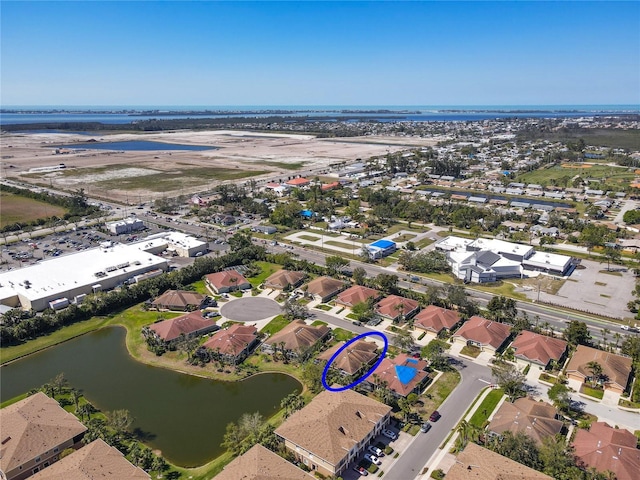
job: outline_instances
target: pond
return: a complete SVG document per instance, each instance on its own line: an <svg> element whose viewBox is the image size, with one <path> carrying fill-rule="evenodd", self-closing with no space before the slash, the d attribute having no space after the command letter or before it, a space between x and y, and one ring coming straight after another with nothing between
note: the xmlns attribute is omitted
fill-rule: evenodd
<svg viewBox="0 0 640 480"><path fill-rule="evenodd" d="M302 386L295 378L282 374L260 374L240 382L221 382L176 372L143 364L130 357L125 345L126 329L118 327L109 327L77 338L1 367L0 372L0 399L4 401L45 384L62 371L72 387L80 389L86 398L102 411L127 409L135 419L133 427L144 433L144 443L154 449L160 450L166 459L180 466L200 466L224 452L220 446L227 424L238 420L243 413L259 412L266 418L279 410L281 399L294 391L301 392Z"/></svg>

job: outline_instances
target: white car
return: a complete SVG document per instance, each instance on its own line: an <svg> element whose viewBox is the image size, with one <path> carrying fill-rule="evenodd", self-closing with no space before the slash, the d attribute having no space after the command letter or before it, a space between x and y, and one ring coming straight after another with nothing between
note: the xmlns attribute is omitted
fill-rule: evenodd
<svg viewBox="0 0 640 480"><path fill-rule="evenodd" d="M367 453L364 456L365 459L376 465L381 465L381 461L375 455Z"/></svg>
<svg viewBox="0 0 640 480"><path fill-rule="evenodd" d="M380 457L384 456L384 455L383 451L379 448L372 445L370 445L367 449L370 453L378 457Z"/></svg>
<svg viewBox="0 0 640 480"><path fill-rule="evenodd" d="M398 437L398 435L394 432L390 430L386 429L385 428L382 432L383 435L388 438L392 440L396 440Z"/></svg>

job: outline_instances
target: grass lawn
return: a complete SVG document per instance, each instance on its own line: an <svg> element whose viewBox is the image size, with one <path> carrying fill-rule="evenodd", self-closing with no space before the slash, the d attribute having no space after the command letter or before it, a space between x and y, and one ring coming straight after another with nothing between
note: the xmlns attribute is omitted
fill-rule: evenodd
<svg viewBox="0 0 640 480"><path fill-rule="evenodd" d="M585 384L583 384L580 389L580 392L591 397L598 399L602 399L605 392L601 389L595 389L590 387Z"/></svg>
<svg viewBox="0 0 640 480"><path fill-rule="evenodd" d="M496 407L498 403L502 398L504 394L503 389L492 389L489 393L478 407L469 421L470 424L475 425L482 428L489 417Z"/></svg>
<svg viewBox="0 0 640 480"><path fill-rule="evenodd" d="M253 263L261 268L261 273L253 277L247 279L253 287L256 287L263 283L269 276L278 271L282 269L281 265L263 261L257 261Z"/></svg>
<svg viewBox="0 0 640 480"><path fill-rule="evenodd" d="M475 346L466 345L461 349L460 354L475 358L481 353L481 349Z"/></svg>
<svg viewBox="0 0 640 480"><path fill-rule="evenodd" d="M320 320L316 320L310 325L313 326L326 326L329 324L325 322Z"/></svg>
<svg viewBox="0 0 640 480"><path fill-rule="evenodd" d="M391 239L395 242L406 242L411 240L416 237L417 237L417 234L401 234Z"/></svg>
<svg viewBox="0 0 640 480"><path fill-rule="evenodd" d="M194 288L197 293L210 296L212 295L205 285L205 284L204 280L200 280L191 284Z"/></svg>
<svg viewBox="0 0 640 480"><path fill-rule="evenodd" d="M418 250L424 248L429 245L435 242L433 240L429 238L425 238L415 243L415 245Z"/></svg>
<svg viewBox="0 0 640 480"><path fill-rule="evenodd" d="M314 307L320 310L327 311L331 310L332 308L331 306L324 304L319 304Z"/></svg>
<svg viewBox="0 0 640 480"><path fill-rule="evenodd" d="M47 218L53 216L61 217L67 212L64 208L44 202L7 192L0 192L0 228L20 222L21 223L32 221L41 218Z"/></svg>
<svg viewBox="0 0 640 480"><path fill-rule="evenodd" d="M568 164L556 165L550 168L541 168L532 172L528 172L518 176L518 182L531 183L547 183L553 179L559 179L566 176L571 178L577 175L584 177L585 176L592 178L606 178L608 183L620 184L622 185L627 184L635 178L634 172L627 167L618 167L595 164Z"/></svg>
<svg viewBox="0 0 640 480"><path fill-rule="evenodd" d="M539 377L539 380L549 383L553 384L557 383L557 377L552 376L544 372L542 372Z"/></svg>
<svg viewBox="0 0 640 480"><path fill-rule="evenodd" d="M320 235L316 236L317 235L304 234L300 234L302 235L298 235L296 238L303 240L314 242L322 240Z"/></svg>
<svg viewBox="0 0 640 480"><path fill-rule="evenodd" d="M527 300L526 294L521 293L517 293L513 290L515 290L516 286L508 281L500 281L493 284L489 285L474 284L472 288L478 290L494 294L495 295L500 295L513 298L520 300Z"/></svg>
<svg viewBox="0 0 640 480"><path fill-rule="evenodd" d="M261 333L265 333L271 335L278 332L288 324L291 323L284 316L278 315L267 324L261 331Z"/></svg>
<svg viewBox="0 0 640 480"><path fill-rule="evenodd" d="M327 240L329 241L324 241L324 245L326 245L338 247L354 251L359 253L362 247L357 245L355 247L351 244L346 243L332 240Z"/></svg>
<svg viewBox="0 0 640 480"><path fill-rule="evenodd" d="M344 329L340 328L336 328L332 330L332 331L334 338L339 341L347 341L354 337L355 335L354 333Z"/></svg>
<svg viewBox="0 0 640 480"><path fill-rule="evenodd" d="M460 373L457 370L444 372L433 384L432 382L425 394L421 395L420 399L424 401L424 405L418 409L419 413L424 417L430 415L433 411L438 409L440 406L457 386L461 379Z"/></svg>

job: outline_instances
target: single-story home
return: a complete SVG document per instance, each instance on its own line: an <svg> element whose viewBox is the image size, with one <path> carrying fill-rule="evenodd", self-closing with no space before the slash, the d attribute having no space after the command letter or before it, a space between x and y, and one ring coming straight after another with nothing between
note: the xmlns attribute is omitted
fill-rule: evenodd
<svg viewBox="0 0 640 480"><path fill-rule="evenodd" d="M302 284L306 276L305 272L299 271L291 271L282 269L269 276L264 282L264 286L268 288L287 290L295 288Z"/></svg>
<svg viewBox="0 0 640 480"><path fill-rule="evenodd" d="M151 302L152 307L159 310L186 311L193 311L201 308L207 296L192 291L178 290L168 290Z"/></svg>
<svg viewBox="0 0 640 480"><path fill-rule="evenodd" d="M426 361L408 356L407 354L401 353L393 359L386 357L367 379L366 382L373 388L388 388L395 396L404 397L412 393L420 393L430 378L427 372L428 364Z"/></svg>
<svg viewBox="0 0 640 480"><path fill-rule="evenodd" d="M150 330L154 332L156 336L166 342L171 342L177 339L182 335L189 337L196 337L219 329L220 327L213 320L206 318L205 319L199 311L185 314L178 317L157 322L149 326Z"/></svg>
<svg viewBox="0 0 640 480"><path fill-rule="evenodd" d="M314 480L315 478L294 465L279 455L266 448L260 444L256 444L245 453L237 457L224 467L222 471L215 476L215 480Z"/></svg>
<svg viewBox="0 0 640 480"><path fill-rule="evenodd" d="M487 429L490 434L500 435L509 430L514 434L521 432L527 435L540 445L543 443L544 438L555 436L563 431L564 425L556 408L545 402L538 402L531 398L526 397L517 399L513 402L504 402L494 414L490 423Z"/></svg>
<svg viewBox="0 0 640 480"><path fill-rule="evenodd" d="M347 307L352 307L357 304L371 300L377 300L382 294L378 291L371 288L359 285L355 285L340 293L336 299L336 303L341 304Z"/></svg>
<svg viewBox="0 0 640 480"><path fill-rule="evenodd" d="M568 345L566 341L552 337L543 335L529 331L523 329L511 345L513 349L517 362L525 365L534 364L542 367L545 369L549 368L552 361L559 363L566 353Z"/></svg>
<svg viewBox="0 0 640 480"><path fill-rule="evenodd" d="M373 342L369 342L362 340L358 340L342 350L340 354L336 357L332 363L332 367L337 368L343 375L356 375L364 366L372 364L378 356L377 352L378 346ZM346 342L341 341L318 356L316 359L328 362L338 350L344 346Z"/></svg>
<svg viewBox="0 0 640 480"><path fill-rule="evenodd" d="M449 331L453 330L456 325L460 323L461 319L460 315L455 311L433 305L429 305L418 313L414 319L414 326L433 333L437 335L444 330Z"/></svg>
<svg viewBox="0 0 640 480"><path fill-rule="evenodd" d="M262 345L262 349L268 352L281 351L291 358L304 358L309 351L319 342L327 338L331 332L331 329L325 325L313 326L308 325L302 320L294 320L283 328L264 341Z"/></svg>
<svg viewBox="0 0 640 480"><path fill-rule="evenodd" d="M346 283L328 276L320 276L308 283L306 293L312 295L323 303L328 301L346 288Z"/></svg>
<svg viewBox="0 0 640 480"><path fill-rule="evenodd" d="M204 347L212 350L222 357L228 363L238 364L251 353L258 343L258 331L254 326L238 324L233 324L227 329L216 332L208 341L203 344Z"/></svg>
<svg viewBox="0 0 640 480"><path fill-rule="evenodd" d="M251 288L251 284L245 277L235 270L226 270L210 274L205 276L205 283L210 290L217 294L231 292L237 290L245 290Z"/></svg>
<svg viewBox="0 0 640 480"><path fill-rule="evenodd" d="M401 316L404 320L412 318L419 310L419 302L415 300L396 295L389 295L376 304L375 311L378 315L396 322Z"/></svg>
<svg viewBox="0 0 640 480"><path fill-rule="evenodd" d="M500 323L477 316L473 316L459 328L453 336L454 341L468 345L479 347L483 351L488 351L495 354L500 349L510 336L511 332L511 328L509 325Z"/></svg>
<svg viewBox="0 0 640 480"><path fill-rule="evenodd" d="M593 373L588 365L591 362L597 362L602 368L602 384L605 391L609 391L620 394L624 392L628 384L632 369L632 358L607 352L582 345L579 345L568 363L566 367L566 375L570 382L573 380L581 384L591 379Z"/></svg>

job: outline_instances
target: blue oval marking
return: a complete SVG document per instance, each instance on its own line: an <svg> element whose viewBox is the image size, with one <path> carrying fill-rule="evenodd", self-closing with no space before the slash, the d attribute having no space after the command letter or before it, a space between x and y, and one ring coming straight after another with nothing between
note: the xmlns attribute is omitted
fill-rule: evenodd
<svg viewBox="0 0 640 480"><path fill-rule="evenodd" d="M389 345L387 337L383 333L377 332L366 332L359 335L345 343L330 359L327 363L324 369L321 380L323 385L326 390L334 392L338 392L353 388L369 377L380 364L385 357ZM326 376L331 365L338 356L344 350L350 345L360 339L367 337L368 336L378 336L383 340L384 344L383 349L379 358L375 364L361 377L349 385L335 388L328 385L326 380Z"/></svg>

